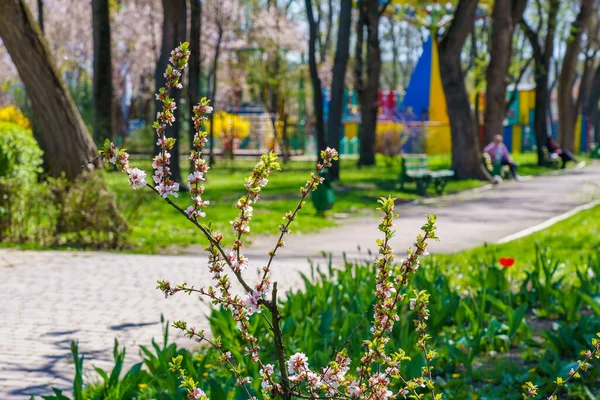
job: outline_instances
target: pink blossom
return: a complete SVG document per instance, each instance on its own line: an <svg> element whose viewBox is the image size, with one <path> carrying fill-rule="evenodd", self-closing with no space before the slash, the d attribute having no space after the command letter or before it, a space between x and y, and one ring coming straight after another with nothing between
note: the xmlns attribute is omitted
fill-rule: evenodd
<svg viewBox="0 0 600 400"><path fill-rule="evenodd" d="M298 352L293 355L289 358L288 365L288 373L293 374L301 372L308 370L308 360L305 354Z"/></svg>
<svg viewBox="0 0 600 400"><path fill-rule="evenodd" d="M307 372L307 381L310 387L315 390L320 389L321 385L322 385L321 381L321 377L317 374L311 371Z"/></svg>
<svg viewBox="0 0 600 400"><path fill-rule="evenodd" d="M133 168L129 173L129 180L130 184L133 189L138 189L144 187L147 183L145 179L147 174L143 171L137 168Z"/></svg>
<svg viewBox="0 0 600 400"><path fill-rule="evenodd" d="M362 391L358 382L359 381L354 380L352 381L351 381L347 388L347 391L350 397L354 398L358 398L362 393Z"/></svg>
<svg viewBox="0 0 600 400"><path fill-rule="evenodd" d="M206 399L206 393L200 389L198 388L193 388L193 389L189 394L189 399L192 400L199 400Z"/></svg>
<svg viewBox="0 0 600 400"><path fill-rule="evenodd" d="M188 176L188 181L190 185L198 183L205 180L204 175L204 173L199 171L195 171Z"/></svg>
<svg viewBox="0 0 600 400"><path fill-rule="evenodd" d="M253 291L252 293L248 293L245 298L244 303L248 309L248 314L251 315L255 313L261 313L261 309L259 303L260 298L261 300L261 296L259 292Z"/></svg>
<svg viewBox="0 0 600 400"><path fill-rule="evenodd" d="M178 197L179 183L175 182L169 182L167 183L160 183L156 188L160 194L163 198L167 198L168 194L174 197Z"/></svg>
<svg viewBox="0 0 600 400"><path fill-rule="evenodd" d="M206 213L199 209L197 209L193 206L189 206L185 211L186 214L191 217L202 217L200 218L206 217Z"/></svg>

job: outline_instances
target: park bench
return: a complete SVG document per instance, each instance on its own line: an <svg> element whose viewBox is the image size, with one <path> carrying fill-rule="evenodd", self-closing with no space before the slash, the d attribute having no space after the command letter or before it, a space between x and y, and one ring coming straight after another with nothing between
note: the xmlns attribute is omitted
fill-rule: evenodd
<svg viewBox="0 0 600 400"><path fill-rule="evenodd" d="M498 163L493 163L491 156L487 153L482 153L482 161L485 167L492 177L497 176L501 177L503 179L509 178L511 174L510 175L510 170L509 166Z"/></svg>
<svg viewBox="0 0 600 400"><path fill-rule="evenodd" d="M439 195L443 193L444 188L449 178L454 177L454 171L450 170L441 170L433 171L429 169L427 154L405 154L402 158L402 164L400 178L400 182L401 190L404 190L404 186L406 182L416 182L416 190L419 195L424 196L428 187L432 184Z"/></svg>
<svg viewBox="0 0 600 400"><path fill-rule="evenodd" d="M542 150L544 158L544 162L547 167L550 167L554 169L558 169L561 161L560 157L551 158L549 150L544 146L543 145Z"/></svg>

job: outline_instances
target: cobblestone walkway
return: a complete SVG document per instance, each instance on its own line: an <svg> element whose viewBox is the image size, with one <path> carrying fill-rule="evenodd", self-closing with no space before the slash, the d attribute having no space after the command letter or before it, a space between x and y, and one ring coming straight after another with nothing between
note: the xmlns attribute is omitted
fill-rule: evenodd
<svg viewBox="0 0 600 400"><path fill-rule="evenodd" d="M116 337L128 350L128 362L139 361L138 344L150 344L152 337L162 341L161 316L170 321L181 319L192 321L197 328L208 328L206 317L210 307L193 296L178 296L165 300L155 288L157 279L167 279L173 282L186 282L201 286L210 283L204 256L192 254L183 256L156 256L93 252L20 251L0 249L0 314L4 322L0 325L0 399L23 399L32 394L47 394L50 386L69 388L73 375L73 367L70 361L70 342L77 339L88 366L111 367L113 341ZM431 246L433 252L452 252L496 240L540 223L600 196L600 164L582 169L538 178L522 183L505 183L490 190L476 191L448 197L425 204L399 206L398 234L392 245L396 249L406 248L423 222L425 213L438 213L439 235L442 241ZM346 252L349 258L365 257L375 246L377 218L373 215L349 220L341 226L307 236L290 236L277 259L274 279L279 281L280 291L301 287L299 272L309 271L308 256L319 262L319 251L326 249L334 253L334 262L339 263L341 252ZM261 266L273 238L257 237L246 253L252 265ZM185 346L192 344L173 333L171 339Z"/></svg>

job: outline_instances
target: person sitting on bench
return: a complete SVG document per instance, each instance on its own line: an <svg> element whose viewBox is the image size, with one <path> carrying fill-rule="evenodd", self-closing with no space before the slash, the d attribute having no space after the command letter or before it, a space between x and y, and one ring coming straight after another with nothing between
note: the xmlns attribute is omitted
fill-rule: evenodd
<svg viewBox="0 0 600 400"><path fill-rule="evenodd" d="M497 134L494 138L493 142L489 143L483 150L483 152L489 154L493 164L498 164L505 165L509 166L511 173L513 177L516 181L521 181L520 177L517 173L517 167L512 159L508 150L506 146L504 145L502 136Z"/></svg>
<svg viewBox="0 0 600 400"><path fill-rule="evenodd" d="M547 137L547 146L549 153L549 157L560 157L562 161L561 169L565 169L567 161L572 161L576 163L578 162L573 154L567 150L562 150L559 145L552 137Z"/></svg>

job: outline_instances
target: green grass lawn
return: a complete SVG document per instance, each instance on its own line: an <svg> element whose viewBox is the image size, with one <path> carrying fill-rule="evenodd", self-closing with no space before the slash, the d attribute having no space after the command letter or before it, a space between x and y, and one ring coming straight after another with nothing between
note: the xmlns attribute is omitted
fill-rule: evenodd
<svg viewBox="0 0 600 400"><path fill-rule="evenodd" d="M128 239L132 251L143 253L161 252L172 246L184 246L204 243L198 231L175 210L149 190L131 190L124 175L117 173L108 173L107 178L110 188L116 193L117 202L130 222L132 229ZM357 168L355 159L342 159L341 183L336 184L336 202L334 208L324 217L318 216L309 200L306 208L300 214L300 223L293 227L294 233L308 233L336 225L335 213L345 213L374 212L378 197L390 195L396 197L401 201L409 201L421 198L416 193L414 184L408 184L403 192L399 190L398 179L400 168L399 158L389 161L380 156L377 166ZM282 171L274 172L255 209L251 229L254 234L275 234L284 214L294 207L300 197L299 190L314 169L314 163L307 161L294 161L282 166ZM207 210L207 221L212 221L214 228L228 235L230 231L229 222L238 214L234 205L237 199L244 194L243 182L256 161L245 159L231 162L221 160L207 175L206 191L203 197L211 202ZM536 154L521 154L514 157L524 175L538 175L550 170L535 166ZM455 181L448 182L445 193L450 194L481 186L487 183L473 180ZM430 156L430 169L441 169L450 168L450 156ZM151 176L150 158L133 160L131 164L142 168ZM185 209L190 203L189 194L181 193L176 203ZM187 162L183 167L183 175L187 176ZM433 189L429 189L428 196L435 196Z"/></svg>
<svg viewBox="0 0 600 400"><path fill-rule="evenodd" d="M502 257L510 257L515 258L515 264L511 271L517 276L522 278L525 272L530 270L536 257L536 246L541 250L545 250L549 259L562 264L559 270L559 276L564 276L568 282L574 277L574 268L587 266L590 257L600 257L600 205L580 212L543 230L513 241L499 245L495 244L482 246L448 255L436 255L435 259L448 270L455 271L458 275L467 273L467 269L474 268L478 265L489 264L495 262Z"/></svg>

